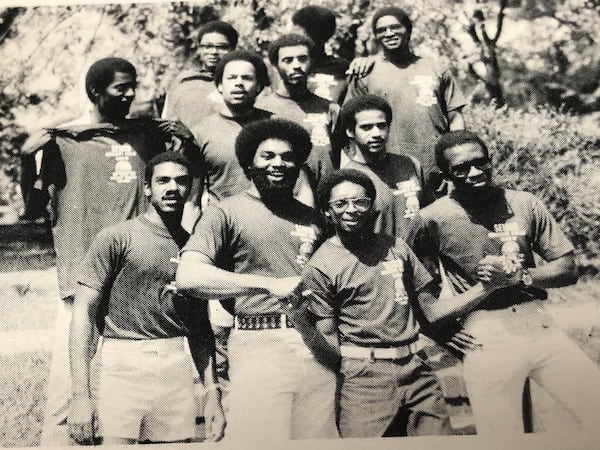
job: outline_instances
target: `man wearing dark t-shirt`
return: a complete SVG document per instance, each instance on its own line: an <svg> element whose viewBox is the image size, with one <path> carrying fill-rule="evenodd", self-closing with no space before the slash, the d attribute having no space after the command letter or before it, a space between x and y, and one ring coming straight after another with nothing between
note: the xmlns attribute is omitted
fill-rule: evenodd
<svg viewBox="0 0 600 450"><path fill-rule="evenodd" d="M454 131L440 138L435 149L438 166L455 187L450 196L441 198L421 211L432 248L427 252L433 268L441 261L448 287L446 294L428 305L421 305L431 323L446 318L460 318L464 335L468 338L465 352L463 373L476 424L477 433L486 436L498 436L523 432L522 395L526 377L534 379L574 416L580 425L591 430L596 426L600 411L600 372L581 350L558 329L544 308L545 288L554 288L574 283L577 277L572 245L541 201L530 193L503 189L492 182L492 167L487 147L476 134L465 131ZM533 251L548 262L536 267Z"/></svg>
<svg viewBox="0 0 600 450"><path fill-rule="evenodd" d="M224 55L236 48L238 37L238 33L229 23L221 21L211 21L202 26L198 32L198 52L199 66L195 65L179 74L167 92L162 117L169 119L175 118L180 120L187 126L191 128L197 124L207 116L220 110L222 106L222 99L214 84L214 74L216 67Z"/></svg>
<svg viewBox="0 0 600 450"><path fill-rule="evenodd" d="M440 68L434 61L414 55L408 47L413 23L404 11L395 7L385 7L376 11L372 20L374 36L383 51L374 56L374 64L370 72L364 77L355 77L351 79L344 102L358 95L370 93L384 97L392 106L394 114L390 128L389 152L413 156L421 162L428 185L431 172L436 171L433 148L438 137L450 130L464 128L461 110L465 105L466 101L448 69ZM432 181L434 190L440 180Z"/></svg>
<svg viewBox="0 0 600 450"><path fill-rule="evenodd" d="M351 99L343 106L340 118L342 125L349 140L349 146L346 152L351 158L344 168L360 170L368 175L376 187L377 195L373 207L378 213L374 231L404 239L412 249L418 231L422 228L419 213L421 206L431 202L433 195L424 184L423 175L420 164L415 158L407 155L399 155L388 151L389 128L393 115L391 105L382 98L374 95L363 95Z"/></svg>
<svg viewBox="0 0 600 450"><path fill-rule="evenodd" d="M374 437L403 435L405 431L409 436L446 434L450 432L448 416L437 379L427 362L413 309L416 303L433 298L434 292L431 276L403 240L373 232L373 205L376 195L375 186L366 174L352 169L342 169L323 179L318 190L318 205L335 229L335 234L322 245L308 262L302 275L301 289L312 299L309 309L317 317L317 327L335 348L339 347L341 355L340 415L339 424L341 437ZM405 427L398 424L397 416L404 411L408 421Z"/></svg>
<svg viewBox="0 0 600 450"><path fill-rule="evenodd" d="M93 105L89 124L50 129L41 137L37 146L43 153L40 175L44 190L50 199L48 205L56 253L59 289L62 300L57 320L55 343L48 382L46 411L41 441L43 445L69 445L65 424L69 386L67 352L67 339L71 308L78 268L95 235L103 228L136 216L144 211L147 203L143 193L143 177L146 161L166 149L165 143L175 136L182 140L184 152L196 148L190 131L179 121L132 119L126 118L135 95L136 71L132 64L120 58L104 58L92 64L86 76L86 91Z"/></svg>
<svg viewBox="0 0 600 450"><path fill-rule="evenodd" d="M269 45L269 58L271 63L278 71L281 81L273 92L258 99L257 103L261 108L271 111L276 115L297 123L305 128L310 134L313 147L306 163L312 186L314 190L320 178L333 169L331 142L331 134L339 113L339 106L309 91L307 84L307 78L311 65L311 54L314 44L308 37L293 34L289 34L280 37Z"/></svg>
<svg viewBox="0 0 600 450"><path fill-rule="evenodd" d="M235 298L235 326L229 339L230 381L228 424L225 440L254 440L336 437L335 418L335 373L323 365L330 361L330 353L315 351L314 358L309 350L319 343L319 335L312 326L302 319L302 312L282 301L297 287L301 270L319 242L321 231L317 212L293 198L293 188L300 168L311 149L310 136L301 126L282 119L270 119L246 125L236 140L236 155L251 184L248 190L210 206L200 219L182 252L176 278L178 291L201 298Z"/></svg>
<svg viewBox="0 0 600 450"><path fill-rule="evenodd" d="M169 286L174 280L177 255L190 235L180 226L183 207L192 183L190 162L176 152L164 152L150 160L145 172L145 193L151 203L144 215L104 229L95 238L84 260L79 274L71 324L70 350L72 379L72 397L68 422L71 434L79 444L93 439L95 413L90 388L90 364L94 349L94 328L97 323L103 323L97 412L99 432L104 444L124 444L142 441L169 442L191 440L195 435L196 407L191 359L185 345L188 340L201 379L209 391L205 411L208 439L217 440L223 436L224 419L220 404L214 368L214 343L208 320L206 304L176 294Z"/></svg>

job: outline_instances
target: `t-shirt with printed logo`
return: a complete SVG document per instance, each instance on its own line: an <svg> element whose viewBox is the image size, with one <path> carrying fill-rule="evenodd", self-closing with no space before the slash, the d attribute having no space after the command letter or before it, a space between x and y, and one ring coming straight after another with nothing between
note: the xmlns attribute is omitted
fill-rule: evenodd
<svg viewBox="0 0 600 450"><path fill-rule="evenodd" d="M313 291L309 309L316 317L325 318L336 317L340 339L342 344L348 343L356 345L381 347L399 345L414 341L418 338L419 327L413 311L417 293L432 281L431 276L403 240L380 234L375 234L359 249L351 251L340 243L335 237L329 239L317 250L304 269L302 276L302 289Z"/></svg>
<svg viewBox="0 0 600 450"><path fill-rule="evenodd" d="M300 275L302 269L321 241L321 221L316 211L294 199L277 208L269 208L259 199L246 191L209 206L196 225L192 235L182 252L195 251L204 254L216 267L237 273L252 274L278 278ZM235 314L248 315L283 313L279 300L267 294L258 294L247 296L238 296L235 301Z"/></svg>
<svg viewBox="0 0 600 450"><path fill-rule="evenodd" d="M414 56L412 61L404 67L400 67L387 60L382 54L377 54L371 72L362 78L353 78L350 82L344 102L359 95L370 94L381 96L388 101L392 108L393 114L389 135L388 152L411 155L419 160L427 177L435 168L434 146L439 136L449 131L448 112L464 107L467 102L448 69L441 68L431 60Z"/></svg>
<svg viewBox="0 0 600 450"><path fill-rule="evenodd" d="M48 130L52 138L44 147L41 176L45 186L52 184L57 186L57 221L52 230L57 260L59 289L62 299L73 295L78 268L93 239L102 228L130 219L144 212L147 202L144 192L144 172L147 161L157 154L165 150L164 138L153 121L142 119L132 119L119 126L108 124L76 125L72 127Z"/></svg>

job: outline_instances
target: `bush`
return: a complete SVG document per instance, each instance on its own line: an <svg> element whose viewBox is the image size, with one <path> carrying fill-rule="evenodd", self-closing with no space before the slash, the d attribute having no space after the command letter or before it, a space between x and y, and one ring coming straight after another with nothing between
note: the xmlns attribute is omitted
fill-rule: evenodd
<svg viewBox="0 0 600 450"><path fill-rule="evenodd" d="M495 163L496 180L507 187L527 191L541 197L576 247L582 264L590 266L597 271L600 267L600 205L598 201L600 189L600 132L596 126L582 127L582 118L560 113L547 107L530 108L525 110L504 108L496 109L491 106L476 105L468 108L465 115L468 128L478 133L489 146Z"/></svg>

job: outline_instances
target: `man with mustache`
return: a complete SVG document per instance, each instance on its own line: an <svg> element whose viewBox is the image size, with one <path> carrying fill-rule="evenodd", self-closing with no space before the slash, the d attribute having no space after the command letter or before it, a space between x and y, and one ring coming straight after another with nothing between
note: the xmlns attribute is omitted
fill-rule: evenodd
<svg viewBox="0 0 600 450"><path fill-rule="evenodd" d="M590 430L596 428L600 410L600 372L584 353L559 330L543 307L547 294L544 288L554 288L576 283L577 276L573 247L542 202L530 193L506 189L496 185L492 179L492 164L487 147L476 134L466 131L455 131L442 136L435 147L436 161L441 171L454 186L451 194L438 200L421 211L432 245L428 253L441 261L453 295L448 294L429 304L421 305L426 316L434 327L440 319L459 318L466 338L463 374L474 415L478 435L501 436L513 433L523 433L522 396L526 377L534 379L574 416L581 426ZM539 267L534 263L533 251L547 262ZM439 267L435 259L430 266Z"/></svg>
<svg viewBox="0 0 600 450"><path fill-rule="evenodd" d="M95 435L94 425L96 414L103 444L119 445L140 442L184 442L195 437L196 407L194 393L194 375L190 356L185 347L189 345L201 378L208 391L204 412L209 440L220 440L225 424L214 367L214 340L210 329L206 304L178 295L169 286L174 280L178 252L190 235L180 226L184 203L190 191L192 180L190 162L176 152L163 152L150 160L146 168L144 192L151 204L143 215L102 230L94 240L81 266L73 309L70 337L72 396L68 423L71 435L79 444L92 442ZM97 409L93 404L90 386L90 364L94 349L94 327L102 322Z"/></svg>
<svg viewBox="0 0 600 450"><path fill-rule="evenodd" d="M377 195L374 201L373 210L377 212L375 227L375 231L401 238L412 248L421 226L421 220L419 214L420 207L432 201L433 195L424 185L420 163L413 157L406 155L399 155L388 151L388 139L393 115L391 105L383 98L368 94L353 98L344 104L340 116L341 124L349 141L348 147L345 151L350 156L350 160L344 168L358 170L367 174L376 187Z"/></svg>
<svg viewBox="0 0 600 450"><path fill-rule="evenodd" d="M312 62L312 53L315 45L309 37L293 34L288 34L282 36L270 44L268 52L271 64L276 68L280 78L280 82L274 91L258 99L257 104L262 108L272 112L279 117L293 121L304 127L310 134L313 148L306 162L311 185L314 191L320 178L333 169L331 142L331 135L339 114L339 106L311 92L308 88L307 82Z"/></svg>
<svg viewBox="0 0 600 450"><path fill-rule="evenodd" d="M169 119L174 118L180 120L187 126L191 128L209 115L220 110L222 106L222 99L214 84L214 75L216 67L224 55L236 49L238 38L238 33L233 26L226 22L217 20L209 22L203 25L198 32L197 42L198 48L193 67L185 70L179 74L167 92L162 117Z"/></svg>
<svg viewBox="0 0 600 450"><path fill-rule="evenodd" d="M412 23L405 11L395 7L385 7L375 11L372 21L372 28L375 39L382 51L373 57L374 63L369 73L363 77L353 77L350 81L347 94L344 102L358 95L369 93L383 97L392 105L394 116L391 123L388 148L391 153L415 156L419 160L423 168L427 184L436 190L442 178L438 175L430 175L436 171L433 149L438 137L450 130L463 129L464 125L461 111L467 102L449 71L431 60L417 56L409 48L412 27ZM347 157L342 153L342 167Z"/></svg>
<svg viewBox="0 0 600 450"><path fill-rule="evenodd" d="M297 124L281 119L270 119L249 124L239 134L236 141L236 153L240 166L250 180L250 187L245 191L209 206L197 224L190 239L182 251L176 278L178 291L199 298L235 298L235 325L228 342L230 385L228 423L225 440L276 440L337 437L335 422L335 401L336 379L334 371L322 364L336 364L327 352L311 354L312 346L319 341L320 334L309 324L301 320L303 314L285 300L298 285L302 268L320 241L321 232L320 221L317 212L294 198L293 189L301 166L309 155L312 146L309 134Z"/></svg>
<svg viewBox="0 0 600 450"><path fill-rule="evenodd" d="M182 150L192 155L197 148L190 131L180 121L139 119L127 118L135 96L137 84L137 71L130 62L121 58L104 58L93 63L86 74L85 89L92 105L88 122L48 129L31 148L32 152L43 151L40 173L40 189L49 200L47 208L51 224L57 258L58 283L61 299L58 314L47 391L47 399L41 443L48 446L69 445L66 423L70 381L68 372L67 339L78 268L94 237L102 228L135 217L144 212L148 201L143 194L144 170L147 161L157 154L166 150L166 145L175 136L182 142ZM196 166L195 173L201 173L201 166Z"/></svg>

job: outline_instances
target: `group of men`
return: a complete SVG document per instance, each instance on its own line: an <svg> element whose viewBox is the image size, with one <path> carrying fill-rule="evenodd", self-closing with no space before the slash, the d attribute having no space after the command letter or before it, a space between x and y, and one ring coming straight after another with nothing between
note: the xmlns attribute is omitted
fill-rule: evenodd
<svg viewBox="0 0 600 450"><path fill-rule="evenodd" d="M51 128L30 150L44 150L37 182L49 199L63 308L52 365L42 445L65 444L58 430L66 428L77 443L90 443L185 442L195 438L194 380L201 380L206 399L203 413L208 439L253 440L453 434L439 382L428 361L423 330L458 326L451 345L464 351L464 375L478 434L522 433L521 398L526 377L532 377L552 393L584 427L592 427L600 405L599 369L553 325L543 308L544 288L572 284L577 278L572 247L542 202L530 194L501 188L493 182L491 156L478 135L465 130L461 110L466 102L448 71L410 52L411 21L405 12L392 6L375 11L371 27L382 52L367 60L367 75L344 77L349 63L325 54L324 44L335 32L335 15L325 8L310 5L293 13L294 34L285 34L270 44L268 55L274 77L260 55L236 48L238 33L229 23L208 22L199 32L200 65L179 75L168 92L162 119L130 119L126 117L135 94L136 70L125 60L109 57L91 65L85 86L93 107L91 124ZM60 369L69 366L62 357L69 348L71 376L60 378ZM447 195L439 188L442 177L452 185ZM533 251L549 262L536 268Z"/></svg>

